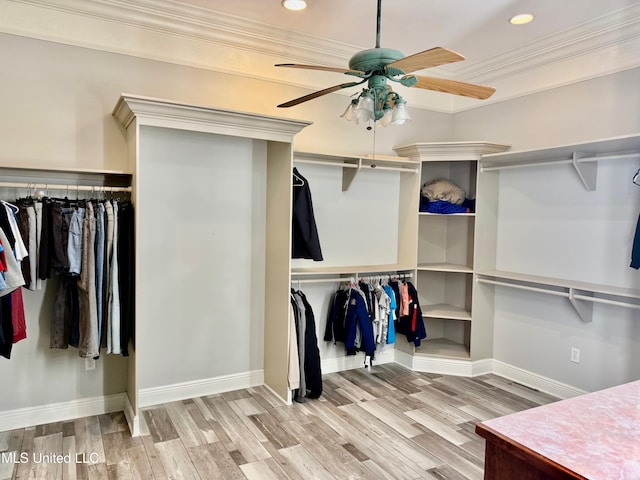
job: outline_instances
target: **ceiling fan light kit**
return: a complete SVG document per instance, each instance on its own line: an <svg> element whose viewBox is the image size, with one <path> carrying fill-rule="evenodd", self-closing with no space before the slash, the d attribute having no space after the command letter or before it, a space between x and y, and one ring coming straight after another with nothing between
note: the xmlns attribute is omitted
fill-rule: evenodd
<svg viewBox="0 0 640 480"><path fill-rule="evenodd" d="M344 113L340 116L348 121L352 121L357 124L361 122L366 123L371 122L378 122L378 126L383 127L390 125L401 125L411 120L411 118L406 107L406 101L386 84L386 78L380 77L374 82L370 81L369 88L365 88L356 98L351 101Z"/></svg>
<svg viewBox="0 0 640 480"><path fill-rule="evenodd" d="M356 98L350 102L342 117L357 124L361 122L378 122L379 127L391 124L401 125L410 120L406 105L406 101L387 84L388 80L399 83L406 87L413 87L481 99L487 99L495 92L495 88L491 87L435 77L412 75L415 71L464 60L462 55L447 49L438 47L407 56L397 50L380 47L381 0L378 0L376 38L376 48L361 51L351 57L348 69L315 65L287 64L276 64L277 67L299 68L334 72L356 77L356 81L336 85L280 104L279 108L291 107L318 97L367 82L367 85Z"/></svg>

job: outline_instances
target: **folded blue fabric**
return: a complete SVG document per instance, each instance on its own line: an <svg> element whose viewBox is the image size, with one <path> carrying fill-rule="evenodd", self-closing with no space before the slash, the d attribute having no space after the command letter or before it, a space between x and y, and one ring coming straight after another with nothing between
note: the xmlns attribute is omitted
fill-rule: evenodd
<svg viewBox="0 0 640 480"><path fill-rule="evenodd" d="M435 201L430 201L428 204L428 212L433 213L443 214L462 213L468 213L469 209L465 206L453 204L446 201L439 200Z"/></svg>

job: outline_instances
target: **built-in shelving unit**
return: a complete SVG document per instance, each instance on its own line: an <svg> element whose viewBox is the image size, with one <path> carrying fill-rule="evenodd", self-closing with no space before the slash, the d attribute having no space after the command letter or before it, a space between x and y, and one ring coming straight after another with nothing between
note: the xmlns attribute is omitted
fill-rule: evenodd
<svg viewBox="0 0 640 480"><path fill-rule="evenodd" d="M481 172L487 172L505 169L568 164L572 165L587 190L596 190L598 162L619 160L633 158L640 158L640 135L629 135L606 139L534 150L525 150L484 155L481 164Z"/></svg>
<svg viewBox="0 0 640 480"><path fill-rule="evenodd" d="M482 291L481 316L493 317L493 287L510 288L567 298L583 322L592 321L594 304L600 304L640 310L640 290L547 276L535 275L519 272L496 270L497 197L486 209L485 216L489 221L483 222L484 238L482 247L485 254L476 271L475 279L477 284L486 285ZM479 183L497 192L498 177L494 172L506 169L532 167L547 168L555 165L572 164L580 179L589 191L596 190L597 170L598 163L602 161L610 162L636 158L640 159L640 135L624 136L541 149L507 152L484 155L480 161L480 176Z"/></svg>
<svg viewBox="0 0 640 480"><path fill-rule="evenodd" d="M290 188L294 137L308 122L124 94L114 108L113 115L126 138L133 175L133 198L136 208L136 279L136 347L129 360L126 414L133 432L137 435L140 408L243 386L265 385L283 401L290 401L288 382L290 260L291 211L292 196ZM161 256L164 270L172 271L177 280L170 285L154 274ZM182 355L179 362L168 353L176 343L186 345L198 354ZM180 312L180 332L174 328L176 316L171 312ZM199 333L181 341L179 336L189 331ZM174 199L194 198L190 206ZM179 225L166 235L167 225ZM241 197L228 202L231 194ZM188 275L188 282L177 278Z"/></svg>
<svg viewBox="0 0 640 480"><path fill-rule="evenodd" d="M417 220L413 212L418 203L420 162L400 156L350 156L294 151L294 164L310 164L331 167L339 167L343 169L342 189L345 193L353 181L357 172L363 169L368 169L372 171L390 171L399 173L398 224L398 241L396 257L397 262L392 264L338 265L325 266L322 262L311 266L292 268L291 273L293 277L300 278L306 276L310 281L313 276L321 280L322 275L329 275L345 277L359 277L365 275L382 274L402 272L406 273L415 271L416 259L415 261L417 230ZM350 240L345 238L345 243Z"/></svg>
<svg viewBox="0 0 640 480"><path fill-rule="evenodd" d="M567 298L583 321L591 322L593 313L593 307L595 303L611 305L640 310L640 289L633 289L548 277L500 271L477 272L476 282L546 294Z"/></svg>
<svg viewBox="0 0 640 480"><path fill-rule="evenodd" d="M491 348L476 348L476 343L484 344L487 340L480 334L484 327L481 322L477 325L472 309L474 284L473 279L475 264L475 248L478 222L476 212L444 214L417 211L418 227L416 286L418 290L428 338L420 347L414 349L413 355L419 357L436 357L468 361L477 359ZM478 196L477 187L478 161L483 154L501 152L509 147L486 142L439 142L414 144L395 148L397 153L421 163L420 186L435 179L447 179L464 190L467 198L474 199Z"/></svg>

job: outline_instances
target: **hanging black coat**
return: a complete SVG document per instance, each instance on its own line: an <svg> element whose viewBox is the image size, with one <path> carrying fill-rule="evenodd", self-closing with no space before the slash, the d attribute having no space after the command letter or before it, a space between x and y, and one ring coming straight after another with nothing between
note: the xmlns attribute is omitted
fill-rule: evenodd
<svg viewBox="0 0 640 480"><path fill-rule="evenodd" d="M409 342L413 342L416 347L420 346L421 340L427 337L426 329L422 315L422 311L419 303L417 290L411 282L406 282L408 287L409 299L408 315L401 315L400 306L400 302L397 302L395 329L397 333L404 334ZM394 281L389 283L397 298L399 299L401 295L400 290L400 282Z"/></svg>
<svg viewBox="0 0 640 480"><path fill-rule="evenodd" d="M405 334L409 342L413 342L416 347L420 347L421 340L426 338L427 336L421 309L418 298L418 293L414 286L411 282L406 282L408 287L409 301L408 315L401 316L400 319L401 331Z"/></svg>
<svg viewBox="0 0 640 480"><path fill-rule="evenodd" d="M344 321L346 316L347 304L349 296L349 291L346 289L340 289L334 295L332 304L328 310L327 321L323 339L326 341L345 342L346 334Z"/></svg>
<svg viewBox="0 0 640 480"><path fill-rule="evenodd" d="M296 294L300 296L305 308L305 316L306 324L305 328L304 349L304 372L300 373L305 375L306 395L301 393L308 398L319 398L323 391L320 355L317 340L315 319L312 308L305 296L301 291L297 291Z"/></svg>
<svg viewBox="0 0 640 480"><path fill-rule="evenodd" d="M312 259L315 261L322 261L323 259L314 215L310 188L307 180L294 167L292 180L293 198L292 235L292 258L297 258Z"/></svg>

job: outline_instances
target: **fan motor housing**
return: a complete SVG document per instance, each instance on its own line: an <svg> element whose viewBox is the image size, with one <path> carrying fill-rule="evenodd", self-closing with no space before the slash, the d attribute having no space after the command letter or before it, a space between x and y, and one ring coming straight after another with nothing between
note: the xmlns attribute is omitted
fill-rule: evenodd
<svg viewBox="0 0 640 480"><path fill-rule="evenodd" d="M383 67L404 57L404 54L398 50L386 48L375 48L361 51L352 56L349 62L349 69L358 70L366 72L374 71L383 69Z"/></svg>

